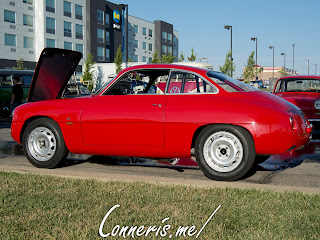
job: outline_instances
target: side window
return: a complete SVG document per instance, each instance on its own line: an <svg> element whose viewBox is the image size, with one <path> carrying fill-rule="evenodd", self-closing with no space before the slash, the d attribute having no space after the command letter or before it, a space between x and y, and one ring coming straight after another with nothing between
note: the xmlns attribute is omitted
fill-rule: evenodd
<svg viewBox="0 0 320 240"><path fill-rule="evenodd" d="M167 91L167 93L171 94L184 93L215 93L216 89L209 83L205 80L204 80L200 77L199 76L192 73L184 72L172 72L170 76L170 79Z"/></svg>
<svg viewBox="0 0 320 240"><path fill-rule="evenodd" d="M150 95L151 94L164 94L164 91L168 77L168 70L140 70L138 71L134 71L126 73L119 78L113 85L113 86L106 91L103 95L113 95L146 94Z"/></svg>
<svg viewBox="0 0 320 240"><path fill-rule="evenodd" d="M10 75L2 75L1 77L0 75L1 86L4 87L8 87L13 85L13 83L12 79Z"/></svg>

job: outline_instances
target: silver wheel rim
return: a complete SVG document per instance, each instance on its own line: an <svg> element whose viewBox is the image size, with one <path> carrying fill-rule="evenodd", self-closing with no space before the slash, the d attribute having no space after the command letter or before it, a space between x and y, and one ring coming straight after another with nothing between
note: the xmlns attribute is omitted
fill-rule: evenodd
<svg viewBox="0 0 320 240"><path fill-rule="evenodd" d="M207 164L214 170L218 172L229 172L237 168L241 162L243 157L243 148L241 143L239 139L234 135L229 132L223 131L218 132L214 133L208 137L204 144L203 151L204 158Z"/></svg>
<svg viewBox="0 0 320 240"><path fill-rule="evenodd" d="M44 162L49 160L52 158L56 151L57 147L56 139L52 131L45 127L37 127L31 132L28 138L28 148L31 155L38 161Z"/></svg>

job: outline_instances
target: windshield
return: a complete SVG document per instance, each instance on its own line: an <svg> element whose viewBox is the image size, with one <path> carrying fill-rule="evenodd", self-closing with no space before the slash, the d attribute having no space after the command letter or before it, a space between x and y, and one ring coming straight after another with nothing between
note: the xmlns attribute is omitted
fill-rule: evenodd
<svg viewBox="0 0 320 240"><path fill-rule="evenodd" d="M221 73L216 72L212 71L208 71L210 72L207 72L207 76L211 78L215 83L226 91L229 92L245 92L258 91L260 90L249 85L239 81Z"/></svg>
<svg viewBox="0 0 320 240"><path fill-rule="evenodd" d="M99 95L107 86L110 82L114 80L114 79L117 75L115 77L109 80L108 78L108 81L102 84L100 88L97 88L99 89L95 91L91 94L95 95Z"/></svg>
<svg viewBox="0 0 320 240"><path fill-rule="evenodd" d="M320 79L282 79L282 80L278 82L275 93L276 92L320 92Z"/></svg>

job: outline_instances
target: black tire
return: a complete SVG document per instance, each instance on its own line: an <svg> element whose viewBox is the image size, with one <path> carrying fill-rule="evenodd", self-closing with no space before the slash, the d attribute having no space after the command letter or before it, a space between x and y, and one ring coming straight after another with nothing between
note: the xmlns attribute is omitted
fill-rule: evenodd
<svg viewBox="0 0 320 240"><path fill-rule="evenodd" d="M36 167L41 168L54 168L62 164L65 160L68 153L68 150L65 144L62 133L59 126L56 122L51 119L47 118L41 118L33 121L28 125L23 135L22 141L24 149L25 154L30 163Z"/></svg>
<svg viewBox="0 0 320 240"><path fill-rule="evenodd" d="M254 142L252 136L244 129L238 126L226 125L211 125L204 128L200 133L195 142L195 155L200 168L208 178L215 180L234 181L239 179L249 172L254 163L256 154Z"/></svg>

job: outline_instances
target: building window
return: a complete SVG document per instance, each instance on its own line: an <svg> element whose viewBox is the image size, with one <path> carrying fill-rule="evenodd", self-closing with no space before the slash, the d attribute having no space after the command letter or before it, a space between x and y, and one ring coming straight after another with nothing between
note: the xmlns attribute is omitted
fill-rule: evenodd
<svg viewBox="0 0 320 240"><path fill-rule="evenodd" d="M162 42L166 42L166 38L167 36L166 32L162 32Z"/></svg>
<svg viewBox="0 0 320 240"><path fill-rule="evenodd" d="M152 58L150 56L149 58L149 62L151 63L152 62Z"/></svg>
<svg viewBox="0 0 320 240"><path fill-rule="evenodd" d="M149 51L152 51L152 45L153 44L149 43Z"/></svg>
<svg viewBox="0 0 320 240"><path fill-rule="evenodd" d="M171 44L172 42L172 34L171 33L167 33L167 42Z"/></svg>
<svg viewBox="0 0 320 240"><path fill-rule="evenodd" d="M64 36L68 37L72 37L72 24L69 22L64 21Z"/></svg>
<svg viewBox="0 0 320 240"><path fill-rule="evenodd" d="M56 48L55 47L55 40L53 39L48 39L47 37L46 42L46 47Z"/></svg>
<svg viewBox="0 0 320 240"><path fill-rule="evenodd" d="M177 58L178 54L177 49L173 49L173 56L176 56Z"/></svg>
<svg viewBox="0 0 320 240"><path fill-rule="evenodd" d="M163 45L162 46L162 55L166 55L167 53L167 46Z"/></svg>
<svg viewBox="0 0 320 240"><path fill-rule="evenodd" d="M144 55L142 58L142 62L147 62L147 60L145 59L147 59Z"/></svg>
<svg viewBox="0 0 320 240"><path fill-rule="evenodd" d="M103 47L97 47L97 60L100 61L104 61L104 53L105 51Z"/></svg>
<svg viewBox="0 0 320 240"><path fill-rule="evenodd" d="M128 30L131 31L132 31L132 26L129 22L128 24Z"/></svg>
<svg viewBox="0 0 320 240"><path fill-rule="evenodd" d="M64 45L64 49L71 50L72 50L72 43L70 42L66 42L65 40Z"/></svg>
<svg viewBox="0 0 320 240"><path fill-rule="evenodd" d="M33 0L23 0L23 3L31 4L32 5L33 4Z"/></svg>
<svg viewBox="0 0 320 240"><path fill-rule="evenodd" d="M6 10L4 10L4 21L6 22L15 23L15 12Z"/></svg>
<svg viewBox="0 0 320 240"><path fill-rule="evenodd" d="M75 18L79 20L82 20L83 18L83 12L82 14L83 10L82 9L84 8L80 5L75 4Z"/></svg>
<svg viewBox="0 0 320 240"><path fill-rule="evenodd" d="M134 48L138 48L139 47L138 40L134 40Z"/></svg>
<svg viewBox="0 0 320 240"><path fill-rule="evenodd" d="M173 47L169 46L167 48L167 53L171 55L172 55L172 48Z"/></svg>
<svg viewBox="0 0 320 240"><path fill-rule="evenodd" d="M71 17L71 3L67 1L64 1L64 16Z"/></svg>
<svg viewBox="0 0 320 240"><path fill-rule="evenodd" d="M83 45L81 44L76 44L76 51L83 53Z"/></svg>
<svg viewBox="0 0 320 240"><path fill-rule="evenodd" d="M110 25L110 16L107 12L105 15L105 21L106 27L108 27L109 29Z"/></svg>
<svg viewBox="0 0 320 240"><path fill-rule="evenodd" d="M104 30L99 28L97 28L97 41L101 43L104 43L104 37L105 33L104 35Z"/></svg>
<svg viewBox="0 0 320 240"><path fill-rule="evenodd" d="M109 62L110 62L110 49L106 48L106 61Z"/></svg>
<svg viewBox="0 0 320 240"><path fill-rule="evenodd" d="M103 25L104 23L104 12L100 10L97 10L97 23Z"/></svg>
<svg viewBox="0 0 320 240"><path fill-rule="evenodd" d="M143 31L143 35L146 35L147 33L147 29L143 27L142 29Z"/></svg>
<svg viewBox="0 0 320 240"><path fill-rule="evenodd" d="M174 46L177 44L178 40L176 36L174 34L173 37L173 42Z"/></svg>
<svg viewBox="0 0 320 240"><path fill-rule="evenodd" d="M138 33L139 31L138 30L138 26L136 25L134 25L134 33Z"/></svg>
<svg viewBox="0 0 320 240"><path fill-rule="evenodd" d="M128 40L128 48L130 46L131 48L132 44L132 41L129 37Z"/></svg>
<svg viewBox="0 0 320 240"><path fill-rule="evenodd" d="M147 43L145 42L143 42L143 49L146 50Z"/></svg>
<svg viewBox="0 0 320 240"><path fill-rule="evenodd" d="M55 0L46 0L46 11L50 12L55 13Z"/></svg>
<svg viewBox="0 0 320 240"><path fill-rule="evenodd" d="M79 39L83 39L83 26L78 24L76 24L76 38Z"/></svg>
<svg viewBox="0 0 320 240"><path fill-rule="evenodd" d="M46 18L46 33L56 34L55 33L55 19L47 17Z"/></svg>
<svg viewBox="0 0 320 240"><path fill-rule="evenodd" d="M152 37L153 35L153 30L149 29L149 37Z"/></svg>
<svg viewBox="0 0 320 240"><path fill-rule="evenodd" d="M138 59L138 55L134 55L133 58L133 62L138 62L139 60Z"/></svg>
<svg viewBox="0 0 320 240"><path fill-rule="evenodd" d="M24 14L23 15L23 25L28 26L34 27L33 26L33 16L28 15Z"/></svg>
<svg viewBox="0 0 320 240"><path fill-rule="evenodd" d="M28 37L24 37L24 48L33 48L33 38Z"/></svg>
<svg viewBox="0 0 320 240"><path fill-rule="evenodd" d="M106 40L106 45L110 45L110 32L108 31L106 31L106 35L105 42Z"/></svg>
<svg viewBox="0 0 320 240"><path fill-rule="evenodd" d="M9 34L5 33L5 45L8 46L14 46L15 48L16 44L16 35Z"/></svg>

